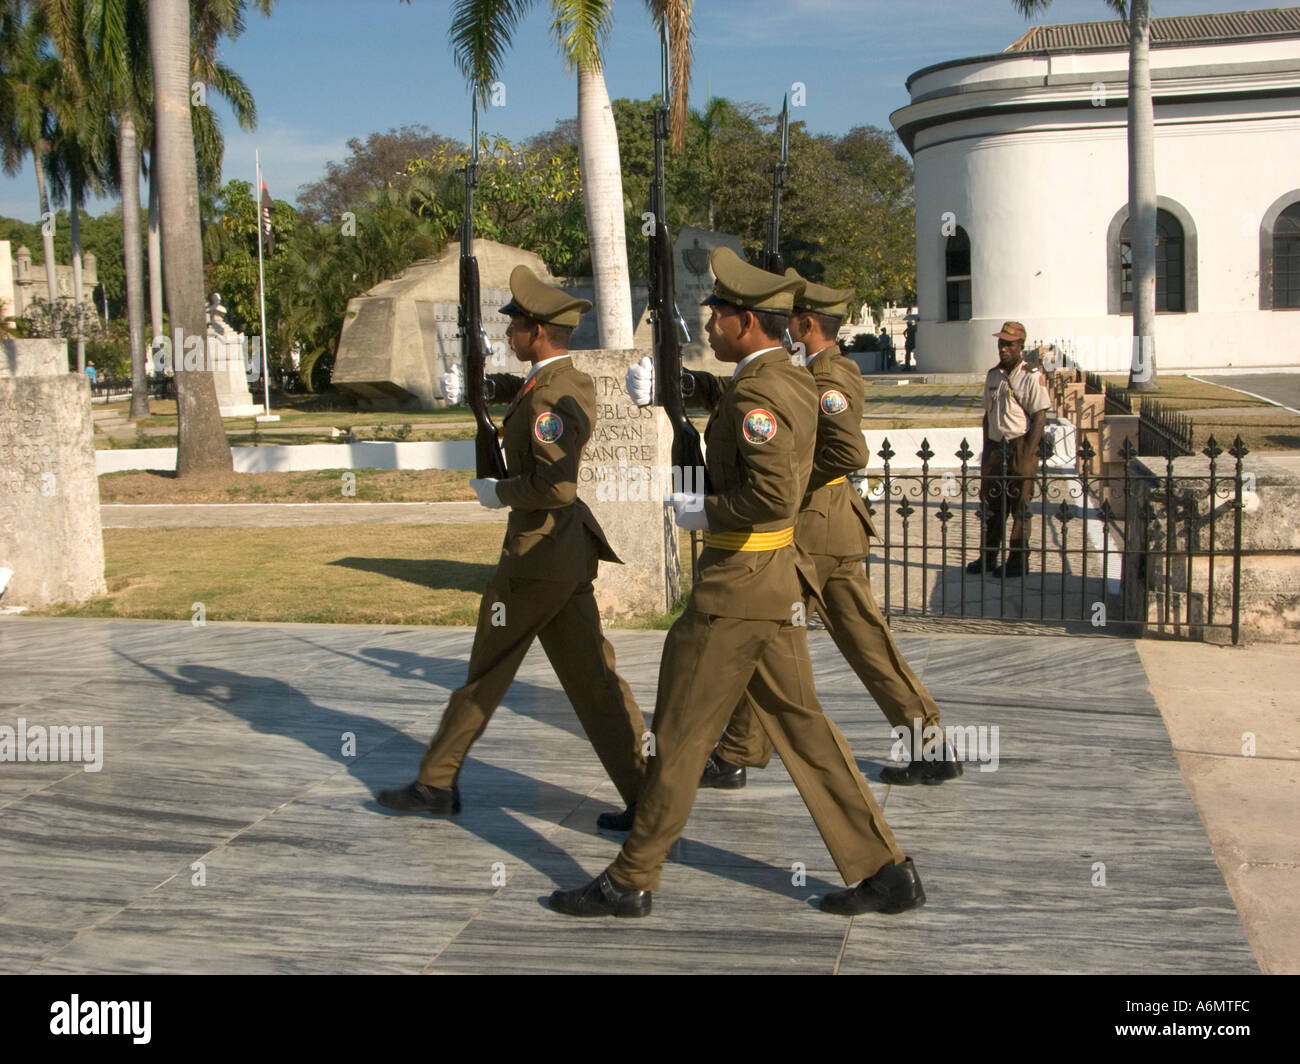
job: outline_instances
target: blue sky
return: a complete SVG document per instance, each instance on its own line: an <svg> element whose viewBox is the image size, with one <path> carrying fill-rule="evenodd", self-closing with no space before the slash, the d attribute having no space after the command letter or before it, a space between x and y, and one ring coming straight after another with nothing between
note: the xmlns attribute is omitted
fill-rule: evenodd
<svg viewBox="0 0 1300 1064"><path fill-rule="evenodd" d="M408 124L422 124L443 135L468 139L469 97L446 40L451 0L279 0L270 19L251 12L244 36L225 48L224 57L248 82L259 109L259 129L252 134L239 130L224 103L216 102L226 138L225 178L253 179L254 147L259 148L271 195L293 202L301 184L321 177L327 161L344 159L348 139ZM814 132L843 133L857 124L889 128L888 114L909 102L904 82L911 73L932 63L1002 50L1030 25L1112 18L1103 0L1054 0L1047 14L1028 22L1005 0L695 0L691 102L698 106L711 94L778 108L782 95L795 80L806 84L806 106L792 113ZM548 2L536 0L532 14L519 26L501 73L507 102L482 116L482 129L519 140L576 114L576 84L549 37ZM611 97L649 97L659 86L658 43L643 2L620 0L606 52L606 81ZM37 220L36 184L30 161L16 178L0 177L0 215ZM1223 0L1152 0L1155 15L1195 14L1253 6ZM109 204L91 203L92 214Z"/></svg>

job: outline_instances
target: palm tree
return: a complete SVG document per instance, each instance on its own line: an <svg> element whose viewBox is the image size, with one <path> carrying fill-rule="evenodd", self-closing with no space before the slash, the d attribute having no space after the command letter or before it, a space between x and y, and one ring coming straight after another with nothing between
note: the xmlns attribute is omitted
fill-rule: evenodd
<svg viewBox="0 0 1300 1064"><path fill-rule="evenodd" d="M147 23L144 0L90 0L85 25L86 55L93 82L103 94L116 125L116 168L113 180L121 194L127 313L132 385L129 417L136 419L149 416L147 364L144 335L144 283L139 186L142 140L149 137L152 124L149 112L152 92ZM161 316L157 332L161 335Z"/></svg>
<svg viewBox="0 0 1300 1064"><path fill-rule="evenodd" d="M31 154L37 183L44 260L50 303L58 298L52 221L45 169L54 123L51 101L59 74L59 62L49 51L43 21L38 10L29 12L22 3L10 3L0 13L0 103L0 142L5 173L17 174L26 155Z"/></svg>
<svg viewBox="0 0 1300 1064"><path fill-rule="evenodd" d="M240 128L251 132L257 125L256 107L247 85L237 73L219 61L218 52L222 39L235 40L245 29L244 13L248 0L191 0L191 47L190 74L192 83L201 83L230 103ZM210 195L214 194L220 182L224 152L224 141L214 114L209 107L192 107L193 136L198 150L200 188ZM156 338L163 333L163 293L159 195L153 167L149 166L149 205L147 245L149 270L151 329ZM254 7L264 15L271 15L276 0L252 0Z"/></svg>
<svg viewBox="0 0 1300 1064"><path fill-rule="evenodd" d="M177 474L231 471L234 465L220 416L213 373L185 370L184 348L177 349L176 336L201 344L206 343L206 322L199 212L199 196L190 105L190 12L188 0L150 0L148 7L149 44L154 79L154 161L160 193L164 282L173 333L173 365L177 392L178 436Z"/></svg>
<svg viewBox="0 0 1300 1064"><path fill-rule="evenodd" d="M568 67L577 73L578 93L579 158L596 294L598 342L602 348L622 349L632 347L633 335L621 174L617 133L602 70L601 51L612 21L612 0L551 0L553 17L552 35ZM481 99L486 101L511 35L532 0L455 0L450 35L456 63ZM672 63L672 132L675 149L683 144L690 65L690 17L692 0L645 0L656 25L667 25Z"/></svg>
<svg viewBox="0 0 1300 1064"><path fill-rule="evenodd" d="M85 369L84 304L82 289L82 254L80 232L80 216L88 189L101 196L106 176L111 180L110 118L106 98L92 77L85 33L88 13L86 0L37 0L37 8L60 62L60 72L50 99L55 124L50 146L48 169L52 201L60 204L66 197L70 210L71 259L77 372Z"/></svg>
<svg viewBox="0 0 1300 1064"><path fill-rule="evenodd" d="M1137 391L1152 391L1158 388L1155 351L1156 266L1155 259L1157 209L1154 170L1154 121L1149 62L1150 28L1150 0L1132 0L1130 12L1124 0L1106 0L1106 4L1129 22L1128 136L1129 221L1133 259L1134 307L1133 322L1134 354L1129 380L1130 388ZM1017 9L1027 17L1048 8L1052 0L1012 0Z"/></svg>

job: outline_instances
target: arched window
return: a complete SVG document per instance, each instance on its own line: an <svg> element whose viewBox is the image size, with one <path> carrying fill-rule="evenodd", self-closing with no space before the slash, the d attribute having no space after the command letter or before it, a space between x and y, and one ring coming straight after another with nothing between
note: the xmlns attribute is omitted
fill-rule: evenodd
<svg viewBox="0 0 1300 1064"><path fill-rule="evenodd" d="M1156 312L1182 312L1186 311L1183 230L1177 219L1167 210L1157 209L1156 262ZM1120 230L1120 257L1121 313L1133 313L1132 249L1129 236L1130 224L1127 219Z"/></svg>
<svg viewBox="0 0 1300 1064"><path fill-rule="evenodd" d="M1260 309L1300 309L1300 199L1295 199L1296 193L1291 193L1274 203L1265 215L1261 226Z"/></svg>
<svg viewBox="0 0 1300 1064"><path fill-rule="evenodd" d="M1198 235L1194 219L1181 204L1167 196L1157 196L1156 287L1156 308L1157 312L1194 313L1198 311ZM1128 207L1124 204L1113 216L1106 234L1107 276L1107 314L1131 314L1133 310L1133 281L1132 252Z"/></svg>
<svg viewBox="0 0 1300 1064"><path fill-rule="evenodd" d="M946 238L945 253L946 302L945 320L951 321L970 320L972 316L971 272L971 247L969 237L964 228L958 226L954 234Z"/></svg>
<svg viewBox="0 0 1300 1064"><path fill-rule="evenodd" d="M1274 307L1291 308L1300 308L1300 203L1289 206L1280 216L1275 226L1273 237L1274 253Z"/></svg>

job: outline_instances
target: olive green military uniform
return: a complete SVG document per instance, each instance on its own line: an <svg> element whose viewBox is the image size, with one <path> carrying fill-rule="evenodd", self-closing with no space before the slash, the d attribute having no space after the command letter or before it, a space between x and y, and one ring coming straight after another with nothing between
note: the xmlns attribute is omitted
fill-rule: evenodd
<svg viewBox="0 0 1300 1064"><path fill-rule="evenodd" d="M499 564L481 602L466 684L454 692L420 764L418 782L434 788L452 787L471 744L479 737L509 687L534 638L538 638L601 761L625 802L636 802L644 774L642 743L647 727L634 697L615 669L615 653L603 634L592 587L600 560L618 562L593 514L577 494L578 463L595 421L595 388L592 378L576 369L567 355L540 362L512 400L503 421L503 444L509 477L496 483L497 498L511 509ZM521 314L515 274L510 278L515 301L502 310Z"/></svg>
<svg viewBox="0 0 1300 1064"><path fill-rule="evenodd" d="M755 718L774 744L809 809L844 881L855 883L904 858L841 733L824 714L816 698L804 626L794 624L813 574L793 537L793 527L811 470L816 424L813 378L778 347L753 355L737 372L715 407L706 430L707 464L713 491L703 501L709 529L686 610L668 633L660 668L654 723L655 748L631 832L608 874L618 885L657 890L663 862L687 822L703 767L724 724L745 690L753 696ZM718 296L731 303L747 298L751 307L789 311L792 284L745 264L727 249L717 249L712 259ZM736 286L771 287L770 298L729 289L723 278L734 278Z"/></svg>
<svg viewBox="0 0 1300 1064"><path fill-rule="evenodd" d="M906 728L910 734L922 734L913 727L940 726L938 705L904 659L873 596L863 560L869 551L869 541L876 533L865 503L844 476L867 466L870 456L860 429L865 390L859 368L832 344L814 357L807 365L815 384L818 418L813 470L795 527L795 539L812 556L821 605L809 597L808 609L817 608L838 648L893 726ZM736 709L717 748L718 756L731 765L762 767L769 761L773 748L752 712L752 699L747 695Z"/></svg>

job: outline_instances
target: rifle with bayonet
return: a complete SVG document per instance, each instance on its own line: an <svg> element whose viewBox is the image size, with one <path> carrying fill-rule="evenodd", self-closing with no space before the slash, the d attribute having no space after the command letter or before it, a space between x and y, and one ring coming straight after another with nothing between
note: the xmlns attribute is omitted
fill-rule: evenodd
<svg viewBox="0 0 1300 1064"><path fill-rule="evenodd" d="M481 478L506 479L507 473L499 439L499 433L488 412L485 378L486 365L490 352L490 344L482 325L480 286L478 263L473 251L473 195L478 179L478 141L477 96L474 97L471 152L465 171L464 212L460 235L459 307L458 312L467 405L473 413L476 424L476 477Z"/></svg>
<svg viewBox="0 0 1300 1064"><path fill-rule="evenodd" d="M655 405L663 407L673 429L672 464L679 481L673 490L710 492L699 432L685 414L682 385L682 343L690 341L689 333L675 301L674 253L666 219L665 148L669 133L668 86L668 49L666 28L661 25L661 102L652 115L654 130L654 177L650 190L649 206L653 227L649 235L649 309L653 328Z"/></svg>
<svg viewBox="0 0 1300 1064"><path fill-rule="evenodd" d="M781 193L785 182L789 147L788 94L784 99L780 122L780 160L773 168L771 210L767 230L761 265L763 269L776 274L783 274L785 267L784 261L779 249Z"/></svg>

